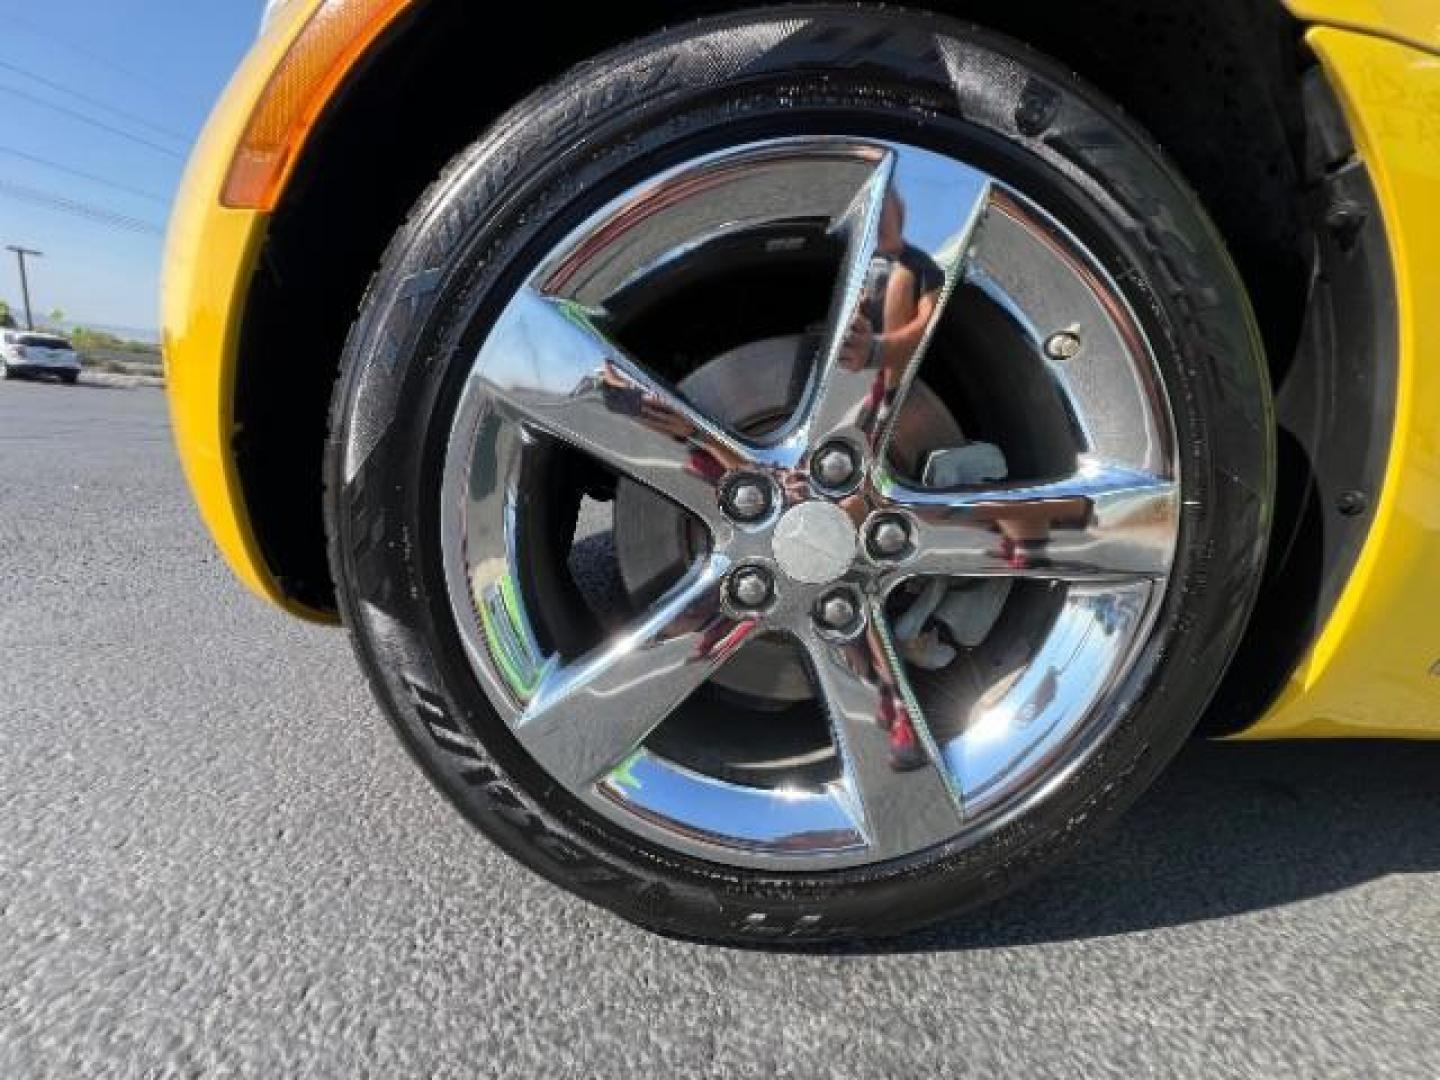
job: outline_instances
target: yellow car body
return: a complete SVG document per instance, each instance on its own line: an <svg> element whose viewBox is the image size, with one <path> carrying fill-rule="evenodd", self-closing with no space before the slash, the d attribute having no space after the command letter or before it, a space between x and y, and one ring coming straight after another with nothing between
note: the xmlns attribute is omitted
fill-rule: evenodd
<svg viewBox="0 0 1440 1080"><path fill-rule="evenodd" d="M1354 142L1374 184L1389 241L1400 335L1393 430L1384 480L1367 539L1342 594L1272 707L1242 734L1248 738L1331 737L1440 738L1440 302L1440 47L1440 11L1431 0L1286 0L1293 15L1308 24L1307 38L1346 114ZM227 206L226 186L252 118L294 48L316 19L330 18L329 34L350 35L330 51L318 80L326 93L334 92L394 19L423 16L424 0L354 3L343 0L292 0L280 6L223 97L194 153L170 228L163 300L164 341L174 428L186 473L203 518L225 558L242 581L261 597L303 617L327 621L333 617L294 596L267 564L249 517L234 449L239 432L234 408L245 307L271 217L265 206ZM340 8L366 8L365 18L337 19Z"/></svg>

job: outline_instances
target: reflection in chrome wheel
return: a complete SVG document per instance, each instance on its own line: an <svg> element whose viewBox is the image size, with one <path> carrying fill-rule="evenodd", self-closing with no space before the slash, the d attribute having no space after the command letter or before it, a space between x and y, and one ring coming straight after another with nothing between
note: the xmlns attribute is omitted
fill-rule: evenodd
<svg viewBox="0 0 1440 1080"><path fill-rule="evenodd" d="M811 137L756 142L687 161L625 192L553 247L502 307L473 359L448 441L440 507L446 583L468 655L488 699L542 770L597 814L652 843L712 862L772 870L821 870L893 860L973 833L1071 770L1103 735L1113 694L1137 660L1164 598L1180 535L1181 475L1170 410L1150 343L1116 284L1088 248L1032 200L981 170L927 149L867 137ZM646 356L635 323L682 287L695 297L733 277L788 264L828 281L829 304L811 317L798 285L792 327L757 326L750 341L686 374ZM596 628L585 641L557 643L554 591L533 584L558 570L538 563L551 541L532 462L557 454L611 505L617 600L587 604ZM1015 363L989 385L1012 385L1021 402L952 401L936 390L950 369ZM984 337L942 331L974 307L1006 342L987 358ZM1015 419L986 442L963 435L992 408ZM736 375L767 341L784 354L751 379ZM818 730L801 715L819 715L821 737L792 739L776 729ZM704 392L730 371L735 394Z"/></svg>

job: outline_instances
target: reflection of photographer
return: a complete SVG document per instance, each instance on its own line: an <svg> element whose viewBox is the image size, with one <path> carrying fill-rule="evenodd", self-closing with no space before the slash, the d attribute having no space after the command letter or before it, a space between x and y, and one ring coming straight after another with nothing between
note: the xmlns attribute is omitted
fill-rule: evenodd
<svg viewBox="0 0 1440 1080"><path fill-rule="evenodd" d="M905 211L903 202L893 192L887 196L881 214L876 250L867 269L861 304L848 331L839 362L848 371L876 370L877 378L866 404L862 427L869 428L877 410L895 393L911 362L918 353L941 297L946 281L942 270L927 253L905 242Z"/></svg>
<svg viewBox="0 0 1440 1080"><path fill-rule="evenodd" d="M670 406L666 400L637 383L620 366L608 360L602 367L598 379L601 399L607 412L636 417L650 430L666 435L690 448L688 471L716 482L743 462L726 447L708 437L707 433L688 416Z"/></svg>
<svg viewBox="0 0 1440 1080"><path fill-rule="evenodd" d="M612 363L607 363L603 368L599 379L603 403L607 411L618 414L639 417L643 413L645 395L643 390L628 379Z"/></svg>
<svg viewBox="0 0 1440 1080"><path fill-rule="evenodd" d="M896 681L894 668L884 639L871 621L862 637L845 647L843 654L851 675L869 685L876 693L877 706L873 720L880 730L884 732L888 743L891 767L898 772L909 772L923 767L929 762L920 741L906 695Z"/></svg>

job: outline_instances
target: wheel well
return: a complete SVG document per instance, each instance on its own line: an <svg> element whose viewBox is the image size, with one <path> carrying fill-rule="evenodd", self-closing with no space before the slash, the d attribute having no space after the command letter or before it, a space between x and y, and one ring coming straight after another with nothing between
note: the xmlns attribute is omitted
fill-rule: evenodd
<svg viewBox="0 0 1440 1080"><path fill-rule="evenodd" d="M286 593L318 610L334 608L321 513L321 463L330 397L345 337L367 285L395 228L445 163L530 90L607 47L690 17L753 6L718 0L637 0L621 5L562 5L550 0L508 7L503 36L487 6L463 0L425 0L394 28L327 111L271 224L245 313L236 401L236 455L243 488L262 552ZM1216 0L1159 6L1152 0L1105 0L1059 5L1047 0L930 0L921 6L1008 33L1068 64L1128 110L1160 143L1194 186L1224 235L1256 305L1277 381L1294 355L1306 306L1315 240L1301 193L1305 127L1301 88L1305 58L1297 25L1274 0Z"/></svg>

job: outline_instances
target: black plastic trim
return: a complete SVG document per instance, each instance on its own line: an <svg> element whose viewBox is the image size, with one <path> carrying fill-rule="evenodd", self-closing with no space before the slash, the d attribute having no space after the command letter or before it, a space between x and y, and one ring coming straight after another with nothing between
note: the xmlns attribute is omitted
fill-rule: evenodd
<svg viewBox="0 0 1440 1080"><path fill-rule="evenodd" d="M1369 535L1384 481L1394 429L1400 336L1391 252L1378 199L1364 163L1358 158L1340 107L1318 66L1305 74L1304 93L1307 123L1306 204L1315 226L1315 264L1306 316L1296 354L1276 392L1280 463L1276 518L1264 582L1248 632L1202 727L1207 735L1235 734L1259 721L1326 625L1354 570Z"/></svg>

